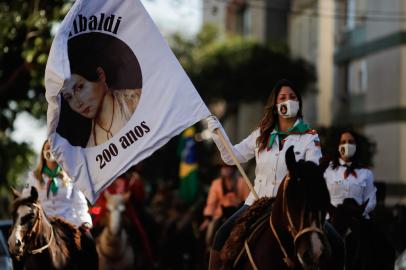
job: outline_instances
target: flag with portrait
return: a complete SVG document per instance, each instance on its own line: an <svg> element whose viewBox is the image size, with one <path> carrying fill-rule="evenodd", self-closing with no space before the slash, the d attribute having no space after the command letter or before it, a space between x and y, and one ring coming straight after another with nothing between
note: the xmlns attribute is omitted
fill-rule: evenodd
<svg viewBox="0 0 406 270"><path fill-rule="evenodd" d="M113 1L95 0L89 1L77 0L61 24L53 42L49 56L45 76L46 96L48 103L47 121L49 137L53 154L78 187L83 191L89 200L93 202L101 192L116 178L131 167L147 157L182 131L210 114L207 108L189 79L139 0L126 1L122 0Z"/></svg>

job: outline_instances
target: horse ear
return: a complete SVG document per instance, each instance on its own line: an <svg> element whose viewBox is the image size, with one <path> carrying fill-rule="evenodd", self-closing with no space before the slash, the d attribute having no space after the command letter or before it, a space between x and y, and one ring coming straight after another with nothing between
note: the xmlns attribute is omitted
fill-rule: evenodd
<svg viewBox="0 0 406 270"><path fill-rule="evenodd" d="M107 189L104 193L104 197L108 200L111 196L111 194Z"/></svg>
<svg viewBox="0 0 406 270"><path fill-rule="evenodd" d="M14 199L16 199L20 197L21 195L21 193L17 191L17 190L10 186L10 190L12 194Z"/></svg>
<svg viewBox="0 0 406 270"><path fill-rule="evenodd" d="M295 178L294 175L296 173L297 169L297 164L294 152L294 146L290 146L287 150L285 156L285 157L287 168L290 174L293 178Z"/></svg>
<svg viewBox="0 0 406 270"><path fill-rule="evenodd" d="M33 186L31 188L31 193L30 191L31 198L35 201L39 200L38 199L38 193L37 189Z"/></svg>

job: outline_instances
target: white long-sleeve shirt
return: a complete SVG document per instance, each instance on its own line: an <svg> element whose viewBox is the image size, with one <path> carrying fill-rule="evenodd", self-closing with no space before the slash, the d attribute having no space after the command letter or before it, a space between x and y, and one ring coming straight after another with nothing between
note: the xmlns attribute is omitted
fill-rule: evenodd
<svg viewBox="0 0 406 270"><path fill-rule="evenodd" d="M38 191L38 199L47 216L56 216L61 217L77 226L81 226L85 222L92 224L92 220L90 215L88 212L88 206L84 194L74 186L70 180L66 185L61 179L57 178L59 183L59 187L58 192L54 195L51 191L49 194L49 198L47 198L47 187L46 183L48 182L49 178L46 174L42 174L45 184L41 185L34 175L34 172L30 172L28 176L22 192L22 196L29 196L33 185Z"/></svg>
<svg viewBox="0 0 406 270"><path fill-rule="evenodd" d="M271 149L265 149L259 153L256 141L260 134L259 129L256 129L245 139L237 145L232 146L223 129L222 131L228 144L230 145L237 159L242 164L255 157L256 161L254 188L259 197L272 196L276 196L277 191L280 184L288 172L285 160L285 154L287 149L293 145L296 158L297 161L301 159L319 164L321 153L319 138L317 134L308 133L299 135L290 135L285 138L282 150L279 150L279 140L277 134ZM224 162L230 165L235 165L232 159L216 134L213 134L213 139L219 149L222 158ZM245 204L250 205L256 200L251 192L245 202ZM295 124L298 124L298 120Z"/></svg>
<svg viewBox="0 0 406 270"><path fill-rule="evenodd" d="M360 206L368 200L369 200L364 212L365 217L369 218L369 213L376 207L376 188L374 185L374 179L372 171L365 168L355 169L356 176L349 174L347 178L344 177L344 173L347 169L343 160L339 159L340 165L334 170L331 163L324 173L324 176L330 193L331 203L335 206L341 204L345 198L354 198Z"/></svg>

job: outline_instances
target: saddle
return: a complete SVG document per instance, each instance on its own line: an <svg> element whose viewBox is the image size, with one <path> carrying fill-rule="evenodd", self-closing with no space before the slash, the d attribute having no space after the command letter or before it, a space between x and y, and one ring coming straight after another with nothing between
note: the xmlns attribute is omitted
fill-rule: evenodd
<svg viewBox="0 0 406 270"><path fill-rule="evenodd" d="M220 256L223 264L221 269L232 269L238 264L245 253L250 257L251 253L249 247L249 243L256 240L257 237L260 236L262 231L269 225L269 221L272 205L275 199L267 197L258 200L251 206L247 210L240 218L238 218L232 231L229 237L221 251Z"/></svg>

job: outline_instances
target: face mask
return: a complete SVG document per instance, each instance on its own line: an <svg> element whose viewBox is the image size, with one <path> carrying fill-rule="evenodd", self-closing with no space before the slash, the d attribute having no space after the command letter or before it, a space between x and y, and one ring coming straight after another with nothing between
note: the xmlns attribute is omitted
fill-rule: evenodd
<svg viewBox="0 0 406 270"><path fill-rule="evenodd" d="M55 161L55 159L51 151L48 149L49 150L44 150L43 155L44 159L48 161Z"/></svg>
<svg viewBox="0 0 406 270"><path fill-rule="evenodd" d="M355 155L356 149L356 145L354 144L350 144L346 143L346 144L339 145L339 146L338 150L341 156L345 158L350 158Z"/></svg>
<svg viewBox="0 0 406 270"><path fill-rule="evenodd" d="M278 104L277 105L278 114L284 118L289 118L296 117L299 110L299 101L289 100Z"/></svg>

